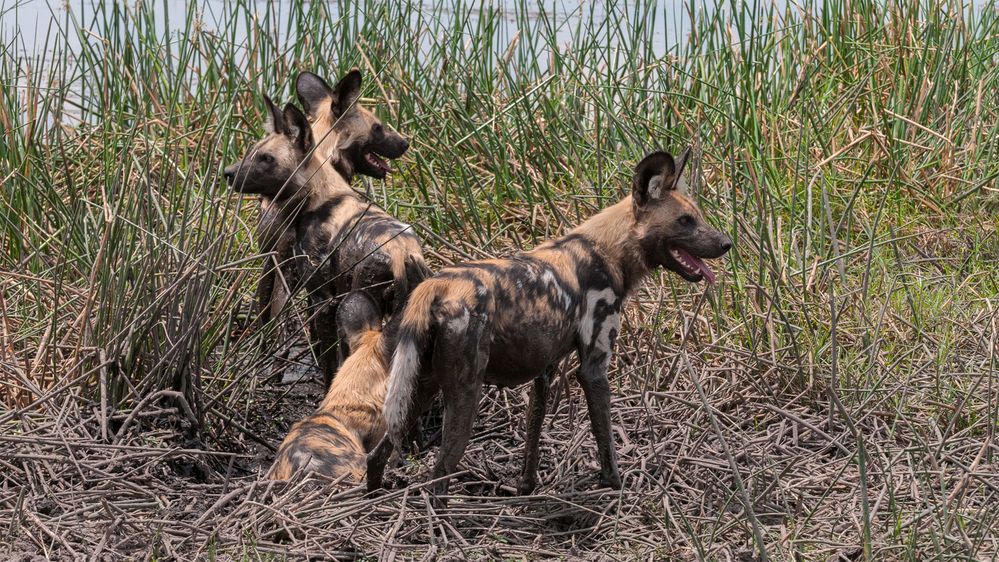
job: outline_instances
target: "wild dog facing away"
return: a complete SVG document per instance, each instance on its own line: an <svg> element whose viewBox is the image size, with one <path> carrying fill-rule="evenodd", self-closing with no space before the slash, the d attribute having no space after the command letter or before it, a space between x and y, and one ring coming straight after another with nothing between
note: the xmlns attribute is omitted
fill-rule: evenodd
<svg viewBox="0 0 999 562"><path fill-rule="evenodd" d="M363 481L366 470L366 453L377 444L386 431L381 413L388 369L387 360L390 349L381 330L382 312L371 296L362 291L354 291L345 296L338 309L338 324L349 339L352 353L342 365L316 412L304 420L295 423L281 445L269 473L270 479L287 480L297 473L315 473L332 479L344 477L355 483Z"/></svg>
<svg viewBox="0 0 999 562"><path fill-rule="evenodd" d="M399 447L411 424L440 389L445 407L442 443L432 477L440 480L433 491L443 493L465 449L473 427L483 382L510 387L534 380L529 407L523 471L518 487L521 493L530 493L537 485L538 446L551 368L575 348L581 364L576 376L584 392L599 455L601 484L617 489L622 486L611 436L608 364L618 332L623 301L655 267L665 267L689 281L714 280L714 275L701 258L719 258L732 247L730 239L707 223L693 200L676 188L689 155L689 148L676 160L666 152L649 153L634 169L632 195L595 215L565 235L507 259L477 261L445 268L415 288L403 313L390 373L384 411L388 430L386 438L368 457L368 487L380 488L385 464L393 447Z"/></svg>
<svg viewBox="0 0 999 562"><path fill-rule="evenodd" d="M336 297L352 290L367 290L385 312L398 309L408 296L409 290L429 274L419 240L410 227L365 200L353 190L339 172L314 155L315 137L305 115L289 103L281 113L268 98L269 120L268 135L256 143L241 161L226 168L225 175L236 191L271 197L281 224L295 224L293 258L282 263L296 263L298 277L308 289L312 319L312 336L317 346L318 361L328 386L339 362L335 348L339 336L336 321ZM359 82L351 82L351 87L343 89L329 102L337 114L348 114L352 109L339 106L338 98L354 103Z"/></svg>

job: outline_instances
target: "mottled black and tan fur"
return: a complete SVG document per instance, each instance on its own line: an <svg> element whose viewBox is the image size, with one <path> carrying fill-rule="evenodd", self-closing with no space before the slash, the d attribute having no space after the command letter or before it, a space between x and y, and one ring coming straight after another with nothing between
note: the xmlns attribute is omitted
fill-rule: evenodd
<svg viewBox="0 0 999 562"><path fill-rule="evenodd" d="M653 269L664 266L692 282L714 276L700 258L717 258L728 251L732 241L707 223L693 200L676 188L689 151L685 151L677 163L667 152L650 153L635 169L631 196L594 216L565 235L507 259L478 261L445 268L415 289L404 311L392 362L385 407L388 436L369 457L368 482L370 488L380 487L384 464L392 448L400 446L413 420L438 390L442 391L445 411L442 443L432 478L442 479L434 490L443 492L464 451L474 424L482 383L513 387L534 379L520 492L527 493L536 488L537 449L546 398L548 373L566 355L575 349L581 364L576 377L584 391L600 458L602 483L618 489L621 483L611 436L607 367L618 332L623 301Z"/></svg>
<svg viewBox="0 0 999 562"><path fill-rule="evenodd" d="M269 237L278 241L278 262L295 265L291 268L264 270L282 278L301 278L309 294L312 334L321 370L328 385L339 363L349 350L335 347L339 337L336 320L336 297L352 290L367 290L388 313L401 307L411 288L428 275L420 242L410 226L392 217L350 188L349 181L356 172L382 177L389 167L380 157L394 158L402 155L409 143L398 134L387 131L369 111L355 104L360 91L360 74L353 70L332 89L312 73L302 73L297 80L297 90L309 113L309 118L289 104L282 114L270 102L270 134L256 144L240 162L227 168L226 175L237 190L269 197L276 216L263 218L273 224L293 224L294 232ZM257 294L266 294L270 286L270 310L280 309L287 297L273 278L263 280Z"/></svg>
<svg viewBox="0 0 999 562"><path fill-rule="evenodd" d="M387 213L350 189L311 199L296 223L296 251L309 292L323 372L329 377L349 350L332 351L332 344L339 338L334 325L336 296L351 290L366 289L388 313L400 310L412 288L430 274L422 253L421 241L410 226ZM332 87L314 73L302 72L296 80L296 91L306 111L316 145L312 159L322 164L325 170L331 169L347 183L358 173L380 178L390 170L385 158L399 158L408 149L408 141L400 135L387 129L372 113L357 103L361 90L361 73L354 68Z"/></svg>
<svg viewBox="0 0 999 562"><path fill-rule="evenodd" d="M296 82L299 97L307 108L317 146L313 150L317 157L330 163L349 185L357 174L382 179L390 169L387 159L400 158L408 148L408 141L397 133L387 130L374 113L351 100L345 99L348 110L334 113L332 106L320 103L323 98L332 99L333 93L343 89L346 96L355 83L358 92L360 85L360 74L355 70L350 73L333 89L314 73L302 72ZM261 207L256 239L261 252L270 254L264 265L257 291L258 319L261 325L278 315L288 299L288 294L297 279L297 269L294 265L293 252L296 234L293 223L288 222L289 216L269 196L260 195ZM268 117L268 124L274 120Z"/></svg>
<svg viewBox="0 0 999 562"><path fill-rule="evenodd" d="M261 279L257 286L258 318L261 324L276 316L284 306L297 277L298 267L292 258L295 239L295 220L309 193L305 187L307 178L297 175L303 170L302 157L313 145L311 130L303 113L289 103L282 112L265 96L266 109L265 135L249 149L244 157L224 170L224 175L235 191L259 196L261 201L261 214L256 234L260 252L269 254L264 263Z"/></svg>
<svg viewBox="0 0 999 562"><path fill-rule="evenodd" d="M341 366L324 399L315 413L293 425L280 447L269 473L269 479L287 480L297 473L311 473L334 479L342 477L351 482L363 482L366 470L366 453L374 447L384 435L385 425L381 414L385 391L389 350L381 329L382 311L369 295L362 291L348 293L338 308L338 323L349 339L352 353Z"/></svg>

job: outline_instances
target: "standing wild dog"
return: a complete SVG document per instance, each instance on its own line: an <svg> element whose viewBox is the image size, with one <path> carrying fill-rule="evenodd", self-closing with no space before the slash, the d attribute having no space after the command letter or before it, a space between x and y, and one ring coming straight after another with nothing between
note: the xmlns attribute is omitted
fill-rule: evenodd
<svg viewBox="0 0 999 562"><path fill-rule="evenodd" d="M298 472L311 472L331 478L337 478L345 475L353 482L362 482L366 471L366 453L374 447L386 432L381 413L385 390L388 350L381 331L382 313L378 306L368 294L362 291L354 291L345 296L338 308L338 323L349 339L352 353L343 364L316 412L293 426L281 445L269 473L270 479L285 480Z"/></svg>
<svg viewBox="0 0 999 562"><path fill-rule="evenodd" d="M321 367L328 380L349 351L343 344L334 352L332 348L339 335L335 325L335 297L350 290L366 289L387 314L400 310L411 290L430 273L423 256L421 242L410 226L375 206L352 190L329 197L314 197L301 214L296 228L296 249L309 292ZM386 159L400 158L408 148L408 141L399 134L389 130L369 111L358 104L361 88L361 73L355 69L347 73L333 88L314 73L301 72L296 80L296 92L306 111L315 145L312 159L337 174L342 182L349 183L357 173L383 179L390 169Z"/></svg>
<svg viewBox="0 0 999 562"><path fill-rule="evenodd" d="M574 348L581 364L576 376L583 389L600 459L602 484L618 489L622 485L611 437L609 386L606 372L619 327L623 301L654 268L665 267L689 281L714 280L714 275L702 259L722 257L732 245L730 239L706 223L694 201L676 188L690 152L688 148L676 162L667 152L652 152L639 163L634 171L632 195L599 213L565 235L507 259L478 261L446 268L416 287L403 313L390 372L384 412L388 429L387 438L369 455L368 488L379 487L389 451L400 446L408 428L429 398L442 389L445 410L442 443L432 478L442 478L434 490L442 494L465 449L473 427L483 382L512 387L534 379L528 417L524 467L518 490L525 494L535 489L539 438L544 414L548 372Z"/></svg>
<svg viewBox="0 0 999 562"><path fill-rule="evenodd" d="M316 157L328 161L349 185L357 173L382 180L390 169L387 159L400 158L408 148L408 141L397 133L387 130L373 113L345 97L360 92L360 72L354 69L334 88L329 87L323 79L313 73L302 72L296 80L296 91L306 109L319 150L314 150ZM291 263L295 239L294 227L279 220L281 214L269 197L261 197L261 215L257 231L258 245L262 251L272 253L272 257L265 262L257 293L260 323L265 323L283 308L297 275L297 267L281 267ZM348 110L336 113L332 101L335 97L343 97Z"/></svg>
<svg viewBox="0 0 999 562"><path fill-rule="evenodd" d="M367 201L351 189L342 173L314 155L315 142L312 127L303 113L290 104L281 112L268 100L268 135L252 147L241 161L226 168L225 175L236 191L259 194L272 199L280 224L294 224L293 258L282 261L297 263L298 275L308 290L312 315L312 337L316 344L318 362L328 386L339 362L335 348L337 338L346 343L336 324L336 297L352 290L367 290L386 313L400 308L411 288L428 275L419 240L408 225L399 221ZM360 82L343 86L330 104L341 115L351 114ZM348 134L335 128L325 138ZM341 123L355 125L359 121L347 119ZM350 105L341 108L339 98Z"/></svg>

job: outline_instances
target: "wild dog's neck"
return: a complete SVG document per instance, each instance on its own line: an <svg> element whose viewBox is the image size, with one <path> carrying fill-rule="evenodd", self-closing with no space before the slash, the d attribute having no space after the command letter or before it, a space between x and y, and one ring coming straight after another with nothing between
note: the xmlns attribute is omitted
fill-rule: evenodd
<svg viewBox="0 0 999 562"><path fill-rule="evenodd" d="M295 180L298 185L303 187L300 192L307 194L304 209L308 211L316 209L334 197L346 194L354 195L354 193L349 184L339 173L317 156L313 155L307 164L302 166L296 174Z"/></svg>
<svg viewBox="0 0 999 562"><path fill-rule="evenodd" d="M620 275L626 293L630 293L650 271L639 248L634 232L635 220L633 209L632 197L628 196L621 201L597 213L572 230L568 235L580 235L591 241L607 261L609 266L615 269Z"/></svg>
<svg viewBox="0 0 999 562"><path fill-rule="evenodd" d="M352 164L346 158L335 156L331 161L331 165L335 170L348 185L352 184L354 176L354 172Z"/></svg>
<svg viewBox="0 0 999 562"><path fill-rule="evenodd" d="M334 170L348 186L352 184L354 177L354 168L349 159L344 157L343 151L338 146L340 139L340 134L336 129L330 128L327 132L317 139L317 146L314 152L314 157L324 162L326 166Z"/></svg>

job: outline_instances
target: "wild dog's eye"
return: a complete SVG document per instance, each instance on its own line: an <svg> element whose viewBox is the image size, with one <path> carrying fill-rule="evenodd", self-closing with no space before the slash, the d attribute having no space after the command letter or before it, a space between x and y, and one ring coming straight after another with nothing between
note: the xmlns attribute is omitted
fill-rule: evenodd
<svg viewBox="0 0 999 562"><path fill-rule="evenodd" d="M376 123L372 128L373 133L377 135L383 133L383 127L380 123Z"/></svg>
<svg viewBox="0 0 999 562"><path fill-rule="evenodd" d="M695 221L693 217L689 215L683 215L678 218L678 222L681 226L685 227L689 227L694 225Z"/></svg>
<svg viewBox="0 0 999 562"><path fill-rule="evenodd" d="M265 164L269 164L273 162L273 158L270 154L262 153L264 154L259 154L257 157L257 161L262 163Z"/></svg>

